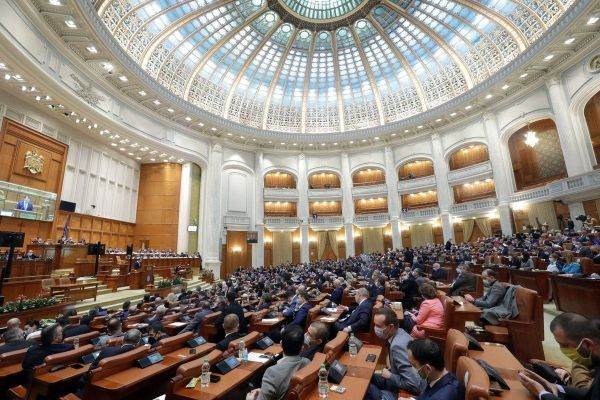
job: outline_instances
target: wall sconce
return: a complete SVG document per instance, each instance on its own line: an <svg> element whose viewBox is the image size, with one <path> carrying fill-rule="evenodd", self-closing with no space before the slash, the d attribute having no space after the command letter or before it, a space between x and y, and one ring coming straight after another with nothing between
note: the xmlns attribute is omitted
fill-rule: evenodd
<svg viewBox="0 0 600 400"><path fill-rule="evenodd" d="M235 253L241 253L242 250L240 246L233 246L232 248L232 252Z"/></svg>

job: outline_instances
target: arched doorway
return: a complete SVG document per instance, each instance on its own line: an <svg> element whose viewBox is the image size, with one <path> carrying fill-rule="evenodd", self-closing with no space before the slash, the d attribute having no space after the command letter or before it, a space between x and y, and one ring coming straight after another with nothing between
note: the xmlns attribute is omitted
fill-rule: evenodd
<svg viewBox="0 0 600 400"><path fill-rule="evenodd" d="M595 158L595 165L598 165L600 158L600 92L598 92L589 100L584 109L584 114L589 133L590 138L594 152Z"/></svg>

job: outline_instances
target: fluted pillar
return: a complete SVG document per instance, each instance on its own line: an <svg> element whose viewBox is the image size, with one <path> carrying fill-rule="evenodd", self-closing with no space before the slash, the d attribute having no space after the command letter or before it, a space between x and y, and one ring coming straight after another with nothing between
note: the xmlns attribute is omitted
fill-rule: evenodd
<svg viewBox="0 0 600 400"><path fill-rule="evenodd" d="M569 111L569 102L563 85L559 76L554 76L546 82L551 105L554 115L568 176L573 176L585 173L591 171L593 164L587 151L582 138L575 132Z"/></svg>
<svg viewBox="0 0 600 400"><path fill-rule="evenodd" d="M298 178L297 187L299 195L299 198L297 210L297 215L301 222L300 223L300 257L302 263L309 263L309 233L308 216L309 212L308 197L308 179L307 174L306 159L304 154L299 154L298 159Z"/></svg>
<svg viewBox="0 0 600 400"><path fill-rule="evenodd" d="M440 217L442 226L444 241L450 240L454 240L454 232L452 224L452 220L449 212L453 199L448 181L448 166L444 156L443 148L439 134L433 133L431 136L431 145L434 167L434 172L436 180L438 204L440 209Z"/></svg>
<svg viewBox="0 0 600 400"><path fill-rule="evenodd" d="M352 179L350 170L350 166L348 154L344 152L341 155L341 184L343 197L342 200L342 210L344 222L345 234L345 240L346 256L351 257L355 255L354 236L353 232L354 228L353 224L355 215L354 208L354 204L352 194Z"/></svg>
<svg viewBox="0 0 600 400"><path fill-rule="evenodd" d="M223 153L222 146L218 143L214 143L210 150L206 184L207 188L204 211L205 219L203 234L203 265L205 269L211 270L214 274L215 278L219 278L221 270L221 262L219 256L221 243L220 238L222 229L221 212L221 172Z"/></svg>
<svg viewBox="0 0 600 400"><path fill-rule="evenodd" d="M401 240L399 224L399 206L398 183L398 179L395 166L393 152L390 146L385 146L385 175L387 191L388 213L389 213L392 235L393 248L396 249L401 248Z"/></svg>
<svg viewBox="0 0 600 400"><path fill-rule="evenodd" d="M182 165L179 200L178 232L177 239L177 253L188 252L188 242L189 238L188 227L190 223L191 193L191 185L192 163L188 162Z"/></svg>
<svg viewBox="0 0 600 400"><path fill-rule="evenodd" d="M264 156L262 152L255 152L255 201L254 230L258 232L258 242L252 245L252 265L254 268L259 267L264 265L264 162L263 160Z"/></svg>

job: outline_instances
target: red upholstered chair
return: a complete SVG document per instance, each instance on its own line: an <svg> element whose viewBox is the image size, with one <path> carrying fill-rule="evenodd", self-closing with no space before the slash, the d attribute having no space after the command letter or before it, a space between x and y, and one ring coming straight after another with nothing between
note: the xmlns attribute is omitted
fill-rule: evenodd
<svg viewBox="0 0 600 400"><path fill-rule="evenodd" d="M99 336L99 332L97 331L93 331L87 333L70 337L64 339L64 343L73 343L76 337L77 338L79 339L79 344L80 346L85 345L91 342L91 341Z"/></svg>
<svg viewBox="0 0 600 400"><path fill-rule="evenodd" d="M339 331L335 338L326 343L323 351L326 356L327 363L331 363L331 362L339 357L343 351L345 345L349 336L347 332Z"/></svg>
<svg viewBox="0 0 600 400"><path fill-rule="evenodd" d="M315 387L318 379L318 372L322 364L326 362L326 355L321 353L316 353L310 363L304 367L300 369L292 376L287 394L285 398L287 400L299 400L307 397L308 393Z"/></svg>
<svg viewBox="0 0 600 400"><path fill-rule="evenodd" d="M454 373L456 372L457 364L459 358L468 354L468 341L465 335L461 332L455 329L448 329L444 350L444 362L447 370Z"/></svg>
<svg viewBox="0 0 600 400"><path fill-rule="evenodd" d="M457 365L456 375L459 380L465 387L465 400L485 400L490 398L489 390L490 386L490 382L487 374L479 364L474 360L465 356L459 358Z"/></svg>
<svg viewBox="0 0 600 400"><path fill-rule="evenodd" d="M192 378L197 377L201 375L201 369L205 359L211 366L217 362L218 362L222 355L221 351L217 350L213 350L205 356L181 365L178 368L175 377L171 378L169 381L166 392L166 400L171 400L173 397L173 393L187 385Z"/></svg>
<svg viewBox="0 0 600 400"><path fill-rule="evenodd" d="M441 300L443 301L444 307L444 326L441 328L434 328L422 327L421 329L425 331L426 337L437 342L443 346L444 342L446 341L447 333L448 328L450 325L455 308L454 304L453 299L444 295Z"/></svg>
<svg viewBox="0 0 600 400"><path fill-rule="evenodd" d="M160 340L157 344L156 349L160 354L164 355L172 352L183 347L184 344L194 336L194 332L186 332L174 336L165 338Z"/></svg>

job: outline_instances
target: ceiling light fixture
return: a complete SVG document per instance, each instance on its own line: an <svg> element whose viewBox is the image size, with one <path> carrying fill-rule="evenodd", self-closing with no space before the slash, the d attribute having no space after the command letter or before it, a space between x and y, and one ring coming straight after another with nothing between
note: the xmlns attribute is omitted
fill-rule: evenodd
<svg viewBox="0 0 600 400"><path fill-rule="evenodd" d="M94 46L87 46L86 48L89 53L93 54L97 54L98 52L97 48Z"/></svg>
<svg viewBox="0 0 600 400"><path fill-rule="evenodd" d="M122 75L118 77L120 78L119 79L123 82L127 82L128 80L128 78L126 76Z"/></svg>
<svg viewBox="0 0 600 400"><path fill-rule="evenodd" d="M565 46L566 45L569 45L573 43L575 40L575 38L570 38L564 41Z"/></svg>
<svg viewBox="0 0 600 400"><path fill-rule="evenodd" d="M65 20L65 24L68 28L73 29L77 28L75 21L71 20Z"/></svg>
<svg viewBox="0 0 600 400"><path fill-rule="evenodd" d="M592 17L590 17L587 22L587 25L592 25L596 23L600 18L600 17L594 16Z"/></svg>
<svg viewBox="0 0 600 400"><path fill-rule="evenodd" d="M528 130L525 134L525 138L524 143L528 146L532 148L536 146L540 139L536 136L536 132L531 129L529 122L528 122L527 126Z"/></svg>
<svg viewBox="0 0 600 400"><path fill-rule="evenodd" d="M545 57L544 58L545 61L549 61L553 59L554 57L554 55L552 54L550 54Z"/></svg>

